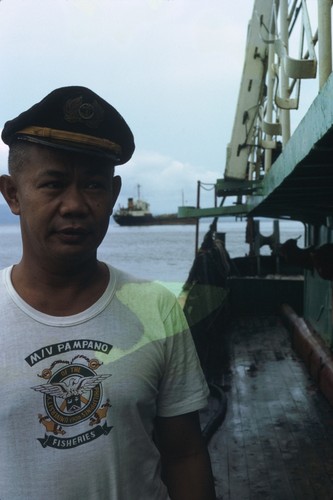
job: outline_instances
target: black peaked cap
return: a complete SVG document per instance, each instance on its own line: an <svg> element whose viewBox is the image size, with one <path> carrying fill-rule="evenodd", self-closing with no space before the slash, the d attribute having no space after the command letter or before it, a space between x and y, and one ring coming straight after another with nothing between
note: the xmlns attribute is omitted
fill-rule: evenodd
<svg viewBox="0 0 333 500"><path fill-rule="evenodd" d="M126 163L131 157L135 149L134 138L130 128L117 110L106 101L89 89L81 86L69 86L54 90L38 103L12 120L6 122L2 132L2 141L9 146L16 140L24 140L60 149L83 152L109 158L116 164Z"/></svg>

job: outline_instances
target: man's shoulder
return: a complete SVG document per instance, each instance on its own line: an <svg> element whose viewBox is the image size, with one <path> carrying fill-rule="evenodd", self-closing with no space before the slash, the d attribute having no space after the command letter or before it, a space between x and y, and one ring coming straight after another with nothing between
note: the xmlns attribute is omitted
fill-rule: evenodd
<svg viewBox="0 0 333 500"><path fill-rule="evenodd" d="M10 279L10 277L12 266L8 266L10 267L0 268L0 286L3 286L5 281L9 279Z"/></svg>
<svg viewBox="0 0 333 500"><path fill-rule="evenodd" d="M12 304L11 296L13 295L14 291L11 281L11 272L12 266L11 266L4 268L0 269L0 304L1 308L6 307L10 304Z"/></svg>
<svg viewBox="0 0 333 500"><path fill-rule="evenodd" d="M115 275L116 280L116 284L117 290L121 289L125 287L130 291L136 292L134 293L140 292L140 295L145 294L152 294L155 296L160 296L171 299L176 300L175 294L168 289L164 284L158 281L154 281L142 278L126 272L117 268L110 266L110 273Z"/></svg>
<svg viewBox="0 0 333 500"><path fill-rule="evenodd" d="M137 277L115 268L110 267L110 272L115 274L116 288L116 297L122 302L137 307L144 308L148 308L152 311L156 309L163 311L162 316L166 315L178 302L176 296L160 282L147 280Z"/></svg>

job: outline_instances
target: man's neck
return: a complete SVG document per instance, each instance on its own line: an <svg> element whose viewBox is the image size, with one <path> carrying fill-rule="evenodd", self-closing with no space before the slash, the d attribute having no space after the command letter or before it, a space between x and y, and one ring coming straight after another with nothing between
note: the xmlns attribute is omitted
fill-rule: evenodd
<svg viewBox="0 0 333 500"><path fill-rule="evenodd" d="M37 266L27 266L23 260L16 266L14 266L12 274L12 282L15 289L22 299L32 307L46 314L57 316L69 316L83 311L94 304L101 296L104 292L109 282L109 271L106 265L96 260L85 265L77 266L72 265L67 267L61 266L56 268L45 270Z"/></svg>

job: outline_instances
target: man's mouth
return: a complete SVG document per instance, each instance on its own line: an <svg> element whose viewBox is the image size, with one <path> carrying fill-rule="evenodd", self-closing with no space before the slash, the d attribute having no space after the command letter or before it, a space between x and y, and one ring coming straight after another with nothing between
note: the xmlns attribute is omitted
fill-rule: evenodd
<svg viewBox="0 0 333 500"><path fill-rule="evenodd" d="M56 231L61 240L70 243L74 243L81 242L89 233L89 232L86 228L80 227L66 227Z"/></svg>
<svg viewBox="0 0 333 500"><path fill-rule="evenodd" d="M76 235L87 234L88 232L88 230L82 227L68 227L58 230L59 233L66 234L71 234Z"/></svg>

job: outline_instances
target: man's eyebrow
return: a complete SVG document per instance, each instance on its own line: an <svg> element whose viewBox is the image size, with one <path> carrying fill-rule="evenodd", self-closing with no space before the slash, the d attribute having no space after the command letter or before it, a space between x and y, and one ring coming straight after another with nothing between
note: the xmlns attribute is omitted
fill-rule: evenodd
<svg viewBox="0 0 333 500"><path fill-rule="evenodd" d="M100 168L93 166L92 167L88 167L82 170L85 175L95 176L98 176L109 177L109 172L107 168L103 167Z"/></svg>
<svg viewBox="0 0 333 500"><path fill-rule="evenodd" d="M96 176L109 177L109 169L104 167L88 166L82 166L81 171L83 175L92 176ZM66 177L71 175L70 171L66 169L61 169L49 167L41 170L40 176L50 176L60 178Z"/></svg>
<svg viewBox="0 0 333 500"><path fill-rule="evenodd" d="M59 177L64 177L69 174L61 170L52 169L48 169L41 172L41 176L49 176L56 177L61 178Z"/></svg>

